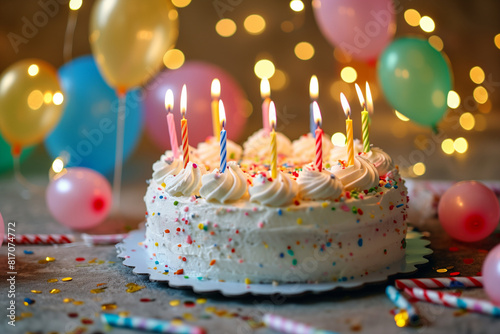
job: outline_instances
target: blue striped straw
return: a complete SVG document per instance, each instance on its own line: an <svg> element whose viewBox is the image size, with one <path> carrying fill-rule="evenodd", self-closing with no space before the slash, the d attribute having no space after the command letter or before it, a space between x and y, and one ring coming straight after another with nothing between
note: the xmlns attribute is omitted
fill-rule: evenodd
<svg viewBox="0 0 500 334"><path fill-rule="evenodd" d="M143 330L159 333L186 334L205 334L206 332L204 328L186 325L181 325L173 324L172 322L158 319L135 317L122 317L115 314L101 313L101 321L104 323L114 327L118 327Z"/></svg>
<svg viewBox="0 0 500 334"><path fill-rule="evenodd" d="M386 289L386 294L393 304L400 309L405 309L408 314L411 324L416 324L420 322L420 317L416 310L410 302L393 286L388 285Z"/></svg>

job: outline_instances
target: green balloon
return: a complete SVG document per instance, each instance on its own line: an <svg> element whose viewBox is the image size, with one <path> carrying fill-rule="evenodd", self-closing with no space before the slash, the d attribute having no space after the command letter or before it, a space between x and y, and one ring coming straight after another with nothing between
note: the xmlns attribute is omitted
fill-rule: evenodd
<svg viewBox="0 0 500 334"><path fill-rule="evenodd" d="M11 146L3 139L0 134L0 173L4 172L13 168L13 160L11 152ZM20 161L22 161L26 158L33 152L35 147L33 146L31 147L24 148L22 152L21 151Z"/></svg>
<svg viewBox="0 0 500 334"><path fill-rule="evenodd" d="M448 93L451 89L451 73L447 62L439 51L433 48L426 40L415 38L401 38L391 43L384 51L380 57L377 70L379 81L385 96L389 102L395 109L415 122L425 126L435 127L447 111L447 99Z"/></svg>

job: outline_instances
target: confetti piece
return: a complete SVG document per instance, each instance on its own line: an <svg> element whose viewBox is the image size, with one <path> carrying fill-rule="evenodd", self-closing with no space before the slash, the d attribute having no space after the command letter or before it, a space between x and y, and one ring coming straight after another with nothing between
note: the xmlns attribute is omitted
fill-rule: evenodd
<svg viewBox="0 0 500 334"><path fill-rule="evenodd" d="M24 254L29 255L34 254L34 252L33 251L25 250L24 249Z"/></svg>
<svg viewBox="0 0 500 334"><path fill-rule="evenodd" d="M30 312L22 312L21 315L22 318L29 318L33 316L34 315Z"/></svg>
<svg viewBox="0 0 500 334"><path fill-rule="evenodd" d="M68 317L72 318L76 318L78 317L78 313L74 312L70 313L68 313Z"/></svg>
<svg viewBox="0 0 500 334"><path fill-rule="evenodd" d="M146 298L142 298L141 297L140 302L151 302L156 300L154 299Z"/></svg>
<svg viewBox="0 0 500 334"><path fill-rule="evenodd" d="M197 304L205 304L207 301L207 299L203 298L198 298L196 301Z"/></svg>
<svg viewBox="0 0 500 334"><path fill-rule="evenodd" d="M41 294L42 292L43 291L35 290L31 290L31 292L37 294Z"/></svg>
<svg viewBox="0 0 500 334"><path fill-rule="evenodd" d="M180 303L180 301L178 300L172 300L169 302L170 306L174 306L174 307L179 305Z"/></svg>
<svg viewBox="0 0 500 334"><path fill-rule="evenodd" d="M55 260L55 258L53 257L47 257L44 259L48 262L54 262Z"/></svg>
<svg viewBox="0 0 500 334"><path fill-rule="evenodd" d="M214 313L216 311L216 307L212 306L208 306L210 307L206 307L205 310L207 313Z"/></svg>
<svg viewBox="0 0 500 334"><path fill-rule="evenodd" d="M183 317L186 321L192 321L194 320L194 316L190 313L185 313L184 312Z"/></svg>
<svg viewBox="0 0 500 334"><path fill-rule="evenodd" d="M457 247L449 247L449 251L451 252L455 252L459 250L459 248Z"/></svg>
<svg viewBox="0 0 500 334"><path fill-rule="evenodd" d="M75 305L83 305L84 303L84 301L73 301L72 303Z"/></svg>
<svg viewBox="0 0 500 334"><path fill-rule="evenodd" d="M456 276L460 275L460 272L456 271L458 272L452 272L451 271L450 276Z"/></svg>
<svg viewBox="0 0 500 334"><path fill-rule="evenodd" d="M441 269L437 269L436 272L441 273L446 273L448 270L445 268L439 268Z"/></svg>
<svg viewBox="0 0 500 334"><path fill-rule="evenodd" d="M72 281L72 278L70 277L64 277L66 278L62 278L61 281L65 282Z"/></svg>
<svg viewBox="0 0 500 334"><path fill-rule="evenodd" d="M45 264L48 262L44 259L40 260L37 262L40 264Z"/></svg>
<svg viewBox="0 0 500 334"><path fill-rule="evenodd" d="M83 318L82 320L81 318L81 323L86 325L93 324L93 320L88 318Z"/></svg>
<svg viewBox="0 0 500 334"><path fill-rule="evenodd" d="M50 294L55 294L60 293L60 290L58 289L52 289L51 291L50 289Z"/></svg>
<svg viewBox="0 0 500 334"><path fill-rule="evenodd" d="M98 287L108 284L106 283L99 283L95 285L97 286Z"/></svg>
<svg viewBox="0 0 500 334"><path fill-rule="evenodd" d="M35 300L34 300L30 298L24 298L24 305L27 306L31 305L35 303Z"/></svg>
<svg viewBox="0 0 500 334"><path fill-rule="evenodd" d="M117 308L117 307L116 303L109 303L105 304L102 304L101 306L101 310L113 310Z"/></svg>
<svg viewBox="0 0 500 334"><path fill-rule="evenodd" d="M129 293L134 293L141 290L145 288L145 286L141 286L135 283L129 283L127 284L126 285L127 288L126 292Z"/></svg>
<svg viewBox="0 0 500 334"><path fill-rule="evenodd" d="M56 278L51 278L53 279L48 279L47 282L49 283L53 283L58 281L58 279Z"/></svg>
<svg viewBox="0 0 500 334"><path fill-rule="evenodd" d="M91 293L96 294L105 292L106 287L102 288L91 289L90 291Z"/></svg>
<svg viewBox="0 0 500 334"><path fill-rule="evenodd" d="M122 311L117 314L121 317L128 317L130 313L129 311Z"/></svg>
<svg viewBox="0 0 500 334"><path fill-rule="evenodd" d="M75 260L79 262L85 261L85 258L81 257L77 257Z"/></svg>
<svg viewBox="0 0 500 334"><path fill-rule="evenodd" d="M74 299L72 298L64 298L63 301L65 303L69 303L74 301Z"/></svg>
<svg viewBox="0 0 500 334"><path fill-rule="evenodd" d="M190 301L186 301L184 304L185 307L194 307L196 304L194 302Z"/></svg>

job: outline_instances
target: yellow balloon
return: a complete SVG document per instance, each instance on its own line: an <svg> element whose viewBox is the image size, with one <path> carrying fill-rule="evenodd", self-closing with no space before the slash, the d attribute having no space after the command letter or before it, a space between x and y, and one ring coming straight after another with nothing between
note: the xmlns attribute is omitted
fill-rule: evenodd
<svg viewBox="0 0 500 334"><path fill-rule="evenodd" d="M173 47L178 35L178 13L169 0L99 0L95 2L91 13L89 38L92 50L100 71L107 83L118 91L124 92L133 87L143 84L160 70L164 54Z"/></svg>
<svg viewBox="0 0 500 334"><path fill-rule="evenodd" d="M6 141L10 143L16 152L24 147L39 143L58 123L63 113L63 97L56 72L52 65L37 59L26 59L13 64L3 72L0 78L0 132Z"/></svg>

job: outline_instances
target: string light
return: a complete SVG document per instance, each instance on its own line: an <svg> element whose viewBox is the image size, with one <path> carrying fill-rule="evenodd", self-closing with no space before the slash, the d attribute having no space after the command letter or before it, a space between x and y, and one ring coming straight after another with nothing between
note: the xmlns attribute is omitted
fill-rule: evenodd
<svg viewBox="0 0 500 334"><path fill-rule="evenodd" d="M442 40L439 36L435 35L431 35L428 40L432 47L433 46L436 50L441 51L442 51L444 47L444 44Z"/></svg>
<svg viewBox="0 0 500 334"><path fill-rule="evenodd" d="M80 9L82 5L83 0L70 0L69 5L69 7L70 9L75 11Z"/></svg>
<svg viewBox="0 0 500 334"><path fill-rule="evenodd" d="M346 144L346 137L344 133L340 132L337 132L333 134L331 138L331 142L332 142L334 146L339 146L344 147Z"/></svg>
<svg viewBox="0 0 500 334"><path fill-rule="evenodd" d="M283 90L287 86L288 82L288 76L284 71L277 69L276 68L274 74L269 80L269 82L272 90L275 91Z"/></svg>
<svg viewBox="0 0 500 334"><path fill-rule="evenodd" d="M172 4L177 7L180 8L182 8L188 6L191 2L191 0L172 0Z"/></svg>
<svg viewBox="0 0 500 334"><path fill-rule="evenodd" d="M36 76L39 72L39 67L35 64L33 64L28 67L28 74L31 76Z"/></svg>
<svg viewBox="0 0 500 334"><path fill-rule="evenodd" d="M500 49L500 33L496 35L495 35L494 39L494 43L497 48Z"/></svg>
<svg viewBox="0 0 500 334"><path fill-rule="evenodd" d="M44 101L44 97L41 91L39 90L32 90L28 96L27 101L28 107L32 110L37 110L42 106Z"/></svg>
<svg viewBox="0 0 500 334"><path fill-rule="evenodd" d="M62 93L60 92L56 92L53 96L53 103L56 105L61 105L63 103L64 99L64 97Z"/></svg>

